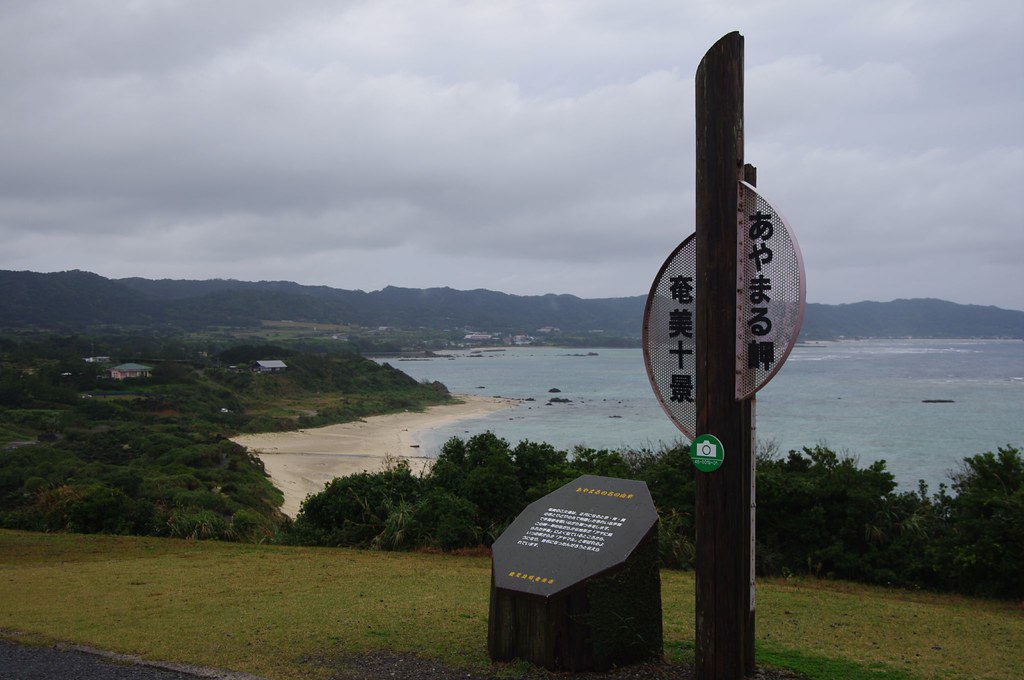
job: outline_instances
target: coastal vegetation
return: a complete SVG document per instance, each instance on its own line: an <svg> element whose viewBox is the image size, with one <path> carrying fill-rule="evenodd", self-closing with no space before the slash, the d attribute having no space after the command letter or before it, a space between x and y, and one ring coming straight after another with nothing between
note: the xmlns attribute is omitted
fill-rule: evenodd
<svg viewBox="0 0 1024 680"><path fill-rule="evenodd" d="M451 400L446 391L414 381L402 372L352 353L316 354L268 345L238 345L203 354L180 346L154 347L146 338L99 343L104 354L126 357L151 369L149 376L114 381L103 368L113 362L88 363L97 342L71 336L0 341L0 526L41 531L93 532L255 541L272 539L285 518L280 512L282 493L271 484L259 459L227 438L238 433L277 431L345 422L374 414L421 408ZM287 370L273 373L253 372L253 362L264 359L286 360ZM192 359L166 358L186 352Z"/></svg>
<svg viewBox="0 0 1024 680"><path fill-rule="evenodd" d="M760 577L814 576L845 579L874 584L1016 599L1024 598L1024 525L1024 457L1019 449L1008 447L967 457L951 484L930 495L924 484L915 492L900 492L883 460L861 468L854 459L818 445L781 456L767 447L758 459L756 567ZM527 504L586 473L646 481L659 513L662 566L686 569L693 567L695 524L693 513L695 472L686 449L608 451L578 448L568 453L545 444L523 441L515 446L489 432L464 439L452 438L443 446L432 469L417 476L401 461L378 473L363 473L333 480L322 492L309 496L283 540L303 544L396 550L422 548L449 550L490 544Z"/></svg>

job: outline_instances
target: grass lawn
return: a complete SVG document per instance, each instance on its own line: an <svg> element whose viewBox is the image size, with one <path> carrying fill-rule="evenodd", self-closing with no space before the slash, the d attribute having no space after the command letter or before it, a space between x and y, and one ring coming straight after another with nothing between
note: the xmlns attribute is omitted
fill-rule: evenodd
<svg viewBox="0 0 1024 680"><path fill-rule="evenodd" d="M156 659L225 668L280 679L325 677L328 671L317 661L375 650L410 652L476 670L490 667L486 651L490 558L184 541L150 538L25 533L0 530L0 637L30 642L65 641ZM759 582L757 613L758 663L787 667L818 678L1024 678L1024 610L1019 604L897 591L836 582L810 580ZM692 573L662 572L666 652L672 661L692 660L694 581Z"/></svg>

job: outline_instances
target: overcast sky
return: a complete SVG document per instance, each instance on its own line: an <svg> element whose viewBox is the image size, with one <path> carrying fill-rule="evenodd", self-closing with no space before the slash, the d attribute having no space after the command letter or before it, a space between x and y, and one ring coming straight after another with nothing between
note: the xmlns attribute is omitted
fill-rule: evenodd
<svg viewBox="0 0 1024 680"><path fill-rule="evenodd" d="M1024 4L1017 0L796 0L745 2L722 0L444 0L284 2L277 0L4 0L0 10L0 269L46 272L80 268L109 277L276 280L371 291L385 286L483 288L518 294L569 293L587 298L646 294L665 257L694 229L694 73L703 55L720 37L736 29L745 36L745 159L758 167L758 188L789 218L804 253L810 302L837 303L915 297L1024 309Z"/></svg>

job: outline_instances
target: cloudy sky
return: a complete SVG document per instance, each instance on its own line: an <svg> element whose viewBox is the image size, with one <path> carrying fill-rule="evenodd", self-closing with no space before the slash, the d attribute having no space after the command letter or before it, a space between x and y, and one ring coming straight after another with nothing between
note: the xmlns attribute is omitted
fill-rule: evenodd
<svg viewBox="0 0 1024 680"><path fill-rule="evenodd" d="M746 160L758 167L758 188L781 209L795 229L806 261L809 302L836 303L924 296L1024 310L1024 41L1024 4L1017 0L693 0L373 0L285 2L278 0L4 0L0 10L0 269L46 272L80 268L109 277L276 280L371 291L385 286L483 288L519 294L569 293L588 298L646 294L663 260L694 227L694 71L706 50L727 32L741 31L746 50Z"/></svg>

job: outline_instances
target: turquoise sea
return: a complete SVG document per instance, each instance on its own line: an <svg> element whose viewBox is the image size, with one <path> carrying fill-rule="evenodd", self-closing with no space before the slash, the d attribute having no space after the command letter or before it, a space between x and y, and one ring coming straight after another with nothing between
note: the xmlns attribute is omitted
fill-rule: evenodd
<svg viewBox="0 0 1024 680"><path fill-rule="evenodd" d="M923 479L934 492L965 457L1009 444L1024 448L1024 342L1007 340L869 340L798 345L776 377L757 394L756 429L759 441L773 441L782 452L822 443L858 459L862 465L883 458L902 489L913 489ZM510 397L527 401L511 409L424 433L419 437L423 452L432 456L451 435L464 437L489 430L514 444L523 439L548 442L565 450L577 445L609 449L649 446L685 441L659 405L648 381L640 349L578 349L527 347L493 351L457 351L444 358L413 360L385 360L418 380L441 381L454 393ZM552 397L571 400L567 403L548 403Z"/></svg>

